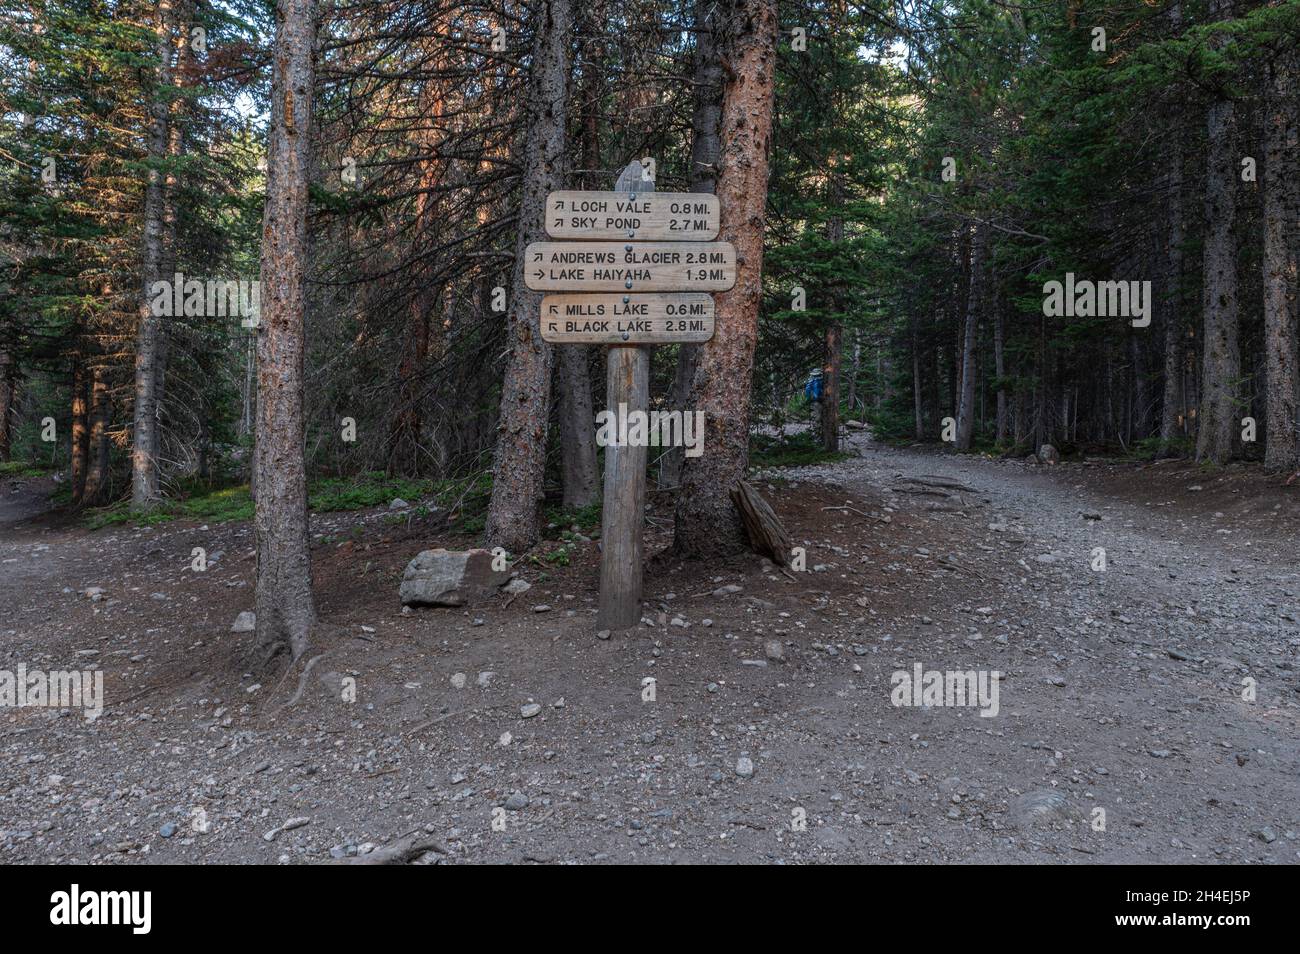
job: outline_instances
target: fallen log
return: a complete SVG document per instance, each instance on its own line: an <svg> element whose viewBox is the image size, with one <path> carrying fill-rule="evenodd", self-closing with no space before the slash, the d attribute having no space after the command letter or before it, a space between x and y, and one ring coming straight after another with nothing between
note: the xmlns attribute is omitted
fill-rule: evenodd
<svg viewBox="0 0 1300 954"><path fill-rule="evenodd" d="M781 567L788 567L791 559L792 541L770 506L752 485L745 481L739 481L730 491L730 496L741 517L753 548L756 552L768 556Z"/></svg>
<svg viewBox="0 0 1300 954"><path fill-rule="evenodd" d="M423 833L413 833L383 848L378 848L368 854L336 860L338 864L374 865L397 864L406 864L430 851L449 856L449 851L441 842Z"/></svg>
<svg viewBox="0 0 1300 954"><path fill-rule="evenodd" d="M955 479L934 475L907 476L903 475L897 475L896 479L904 483L908 483L959 491L972 492L977 492L976 488L969 486Z"/></svg>
<svg viewBox="0 0 1300 954"><path fill-rule="evenodd" d="M953 498L957 495L947 491L924 486L920 487L899 486L889 487L890 492L905 494L925 496L933 496L945 498Z"/></svg>

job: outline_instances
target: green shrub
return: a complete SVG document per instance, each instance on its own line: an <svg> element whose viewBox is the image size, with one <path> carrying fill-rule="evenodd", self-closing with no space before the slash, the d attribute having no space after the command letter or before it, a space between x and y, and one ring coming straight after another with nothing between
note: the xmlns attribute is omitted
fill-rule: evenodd
<svg viewBox="0 0 1300 954"><path fill-rule="evenodd" d="M849 459L852 455L842 452L828 452L823 449L810 430L788 435L782 439L763 435L754 435L751 440L750 465L755 468L794 467Z"/></svg>

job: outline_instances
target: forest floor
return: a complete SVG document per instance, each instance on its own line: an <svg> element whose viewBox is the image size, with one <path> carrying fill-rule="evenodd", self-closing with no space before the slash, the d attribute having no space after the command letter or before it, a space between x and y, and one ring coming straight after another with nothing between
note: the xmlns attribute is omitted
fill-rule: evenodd
<svg viewBox="0 0 1300 954"><path fill-rule="evenodd" d="M0 709L0 862L324 862L423 831L441 846L423 862L1174 862L1293 862L1300 858L1300 491L1252 468L1095 461L1047 466L879 445L856 433L853 459L757 479L807 558L808 571L787 576L753 555L714 565L682 564L661 555L669 540L671 497L654 497L644 625L600 640L594 623L598 544L579 543L566 567L519 566L531 590L475 608L401 611L396 590L405 564L422 548L473 544L386 509L313 516L315 581L322 626L313 663L264 682L243 669L253 634L229 632L237 613L253 607L252 528L243 522L87 530L47 507L48 480L11 481L0 487L0 669L103 668L107 707L94 722L69 709ZM1001 672L998 716L969 707L894 707L890 674L922 668ZM196 545L213 561L203 574L188 568ZM1106 571L1093 570L1095 547L1105 548ZM643 701L643 678L654 677L654 701ZM1258 686L1254 702L1242 699L1247 676ZM347 678L355 679L356 702L343 701Z"/></svg>

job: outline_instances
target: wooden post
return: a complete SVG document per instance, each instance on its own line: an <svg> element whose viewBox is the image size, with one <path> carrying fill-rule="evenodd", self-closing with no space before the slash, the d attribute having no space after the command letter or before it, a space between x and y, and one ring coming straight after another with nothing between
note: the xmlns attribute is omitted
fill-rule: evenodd
<svg viewBox="0 0 1300 954"><path fill-rule="evenodd" d="M648 449L644 446L616 446L606 445L601 546L602 554L598 625L605 629L623 629L636 625L639 619L643 580L643 548L642 533L646 492L645 471ZM648 409L649 373L649 347L639 345L614 345L609 347L607 361L607 407L619 416ZM616 181L615 192L654 192L655 180L646 177L641 162L631 162Z"/></svg>
<svg viewBox="0 0 1300 954"><path fill-rule="evenodd" d="M606 402L619 436L605 447L601 576L598 624L607 630L631 628L639 621L642 590L646 446L619 446L616 440L628 438L627 417L648 415L650 346L660 342L704 342L714 334L713 304L707 292L729 290L736 282L737 260L732 243L711 241L719 232L720 211L715 196L689 193L655 193L655 179L636 161L624 169L611 192L556 191L547 195L546 229L551 241L529 243L525 251L524 282L532 291L557 292L542 299L540 321L543 339L557 344L608 343Z"/></svg>

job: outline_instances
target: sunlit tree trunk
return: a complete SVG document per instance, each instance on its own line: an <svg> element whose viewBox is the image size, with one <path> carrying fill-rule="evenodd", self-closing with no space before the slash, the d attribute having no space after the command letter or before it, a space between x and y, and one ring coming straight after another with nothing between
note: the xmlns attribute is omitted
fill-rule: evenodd
<svg viewBox="0 0 1300 954"><path fill-rule="evenodd" d="M484 533L489 544L517 553L528 549L539 540L539 506L542 499L552 372L552 348L540 337L540 294L529 290L524 282L525 250L529 243L544 238L545 195L562 187L566 142L566 101L568 88L572 18L570 0L539 0L534 13L536 19L527 110L527 134L524 146L523 177L508 322L510 357L502 386L492 494Z"/></svg>
<svg viewBox="0 0 1300 954"><path fill-rule="evenodd" d="M85 364L82 358L78 357L74 365L71 386L71 437L70 478L73 504L80 504L84 495L87 473L89 445L88 418L88 383Z"/></svg>
<svg viewBox="0 0 1300 954"><path fill-rule="evenodd" d="M697 193L715 193L720 149L720 127L722 112L723 69L716 35L718 7L712 0L695 0L694 17L696 44L693 61L692 90L692 139L690 165L688 171L689 191ZM679 347L669 399L672 408L686 410L699 357L699 345L684 342ZM680 486L684 447L672 447L665 453L660 482L667 487Z"/></svg>
<svg viewBox="0 0 1300 954"><path fill-rule="evenodd" d="M725 53L732 68L724 83L719 172L717 189L721 210L720 239L734 244L737 254L737 279L733 289L716 295L715 337L700 346L691 399L692 406L704 412L706 423L704 455L685 459L675 525L675 550L687 556L721 555L745 549L747 542L741 521L730 500L729 491L744 475L747 464L751 378L762 290L761 283L776 54L777 17L775 0L727 0L719 4L719 19L727 40Z"/></svg>
<svg viewBox="0 0 1300 954"><path fill-rule="evenodd" d="M157 80L148 109L149 123L146 140L149 164L144 203L141 265L142 283L136 341L132 465L132 508L138 510L149 508L159 496L158 457L160 448L158 383L161 318L153 314L151 307L153 285L161 279L164 260L165 178L161 165L168 153L170 107L166 92L172 82L173 28L173 0L159 0L156 22L155 54L157 59Z"/></svg>
<svg viewBox="0 0 1300 954"><path fill-rule="evenodd" d="M101 363L96 363L90 370L89 432L87 470L82 502L86 506L93 506L104 502L108 489L111 444L108 432L111 410L111 401L106 380L107 368Z"/></svg>
<svg viewBox="0 0 1300 954"><path fill-rule="evenodd" d="M316 0L281 0L277 3L261 263L262 301L257 340L257 394L254 466L255 524L257 551L256 627L259 647L265 661L287 648L295 660L307 650L315 615L311 576L304 445L304 322L308 240L307 221L318 8Z"/></svg>

